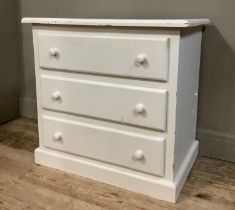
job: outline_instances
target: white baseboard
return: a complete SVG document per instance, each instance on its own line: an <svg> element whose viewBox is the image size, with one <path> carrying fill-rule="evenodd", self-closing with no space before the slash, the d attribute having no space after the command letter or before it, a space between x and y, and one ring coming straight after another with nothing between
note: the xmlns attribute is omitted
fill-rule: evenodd
<svg viewBox="0 0 235 210"><path fill-rule="evenodd" d="M187 177L197 155L198 143L199 142L195 141L188 153L182 165L180 172L177 176L177 179L174 181L167 180L163 178L145 175L123 168L87 159L53 150L42 147L35 150L35 163L58 169L67 172L79 175L85 177L129 190L135 192L147 195L151 197L166 201L175 203Z"/></svg>
<svg viewBox="0 0 235 210"><path fill-rule="evenodd" d="M235 135L227 133L215 131L214 130L198 128L197 132L197 136L199 140L200 144L199 145L199 154L206 156L229 161L235 162Z"/></svg>
<svg viewBox="0 0 235 210"><path fill-rule="evenodd" d="M175 177L174 182L176 185L176 199L177 199L184 185L185 181L186 181L191 169L192 168L195 161L197 157L198 153L199 142L196 139L191 146L180 167Z"/></svg>
<svg viewBox="0 0 235 210"><path fill-rule="evenodd" d="M24 117L32 118L37 119L37 104L36 99L33 99L25 97L20 97L20 115Z"/></svg>

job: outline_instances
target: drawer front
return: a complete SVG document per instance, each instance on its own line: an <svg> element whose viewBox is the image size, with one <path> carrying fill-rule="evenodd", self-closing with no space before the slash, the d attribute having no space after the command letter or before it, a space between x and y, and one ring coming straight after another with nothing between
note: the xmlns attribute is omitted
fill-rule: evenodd
<svg viewBox="0 0 235 210"><path fill-rule="evenodd" d="M159 176L164 176L165 145L165 141L164 137L158 137L143 135L101 126L63 119L45 116L43 116L42 124L43 126L43 138L44 146L57 150L85 157L92 159L117 165L136 170Z"/></svg>
<svg viewBox="0 0 235 210"><path fill-rule="evenodd" d="M42 91L41 95L43 108L46 108L71 113L117 122L127 124L139 126L165 131L166 129L167 101L167 91L158 89L148 88L101 82L86 80L82 80L67 78L42 75L41 78L41 87Z"/></svg>
<svg viewBox="0 0 235 210"><path fill-rule="evenodd" d="M47 68L92 73L96 73L129 77L144 78L167 81L168 77L169 50L167 37L163 38L161 37L151 38L143 38L146 36L136 37L126 37L119 34L111 36L103 35L104 36L93 35L96 33L89 35L83 35L78 33L75 35L70 35L68 31L57 36L55 32L47 33L39 32L38 36L39 50L39 61L41 68Z"/></svg>

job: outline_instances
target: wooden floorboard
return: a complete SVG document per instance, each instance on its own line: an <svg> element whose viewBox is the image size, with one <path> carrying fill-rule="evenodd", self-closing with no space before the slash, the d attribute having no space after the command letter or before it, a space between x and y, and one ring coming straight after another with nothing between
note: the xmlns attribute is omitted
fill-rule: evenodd
<svg viewBox="0 0 235 210"><path fill-rule="evenodd" d="M0 210L42 209L51 210L174 210L172 209L181 210L235 210L235 164L229 162L202 157L198 157L184 187L177 203L173 204L155 199L136 193L131 192L99 182L42 166L35 165L32 151L38 146L38 140L37 125L36 121L25 118L20 118L0 126Z"/></svg>

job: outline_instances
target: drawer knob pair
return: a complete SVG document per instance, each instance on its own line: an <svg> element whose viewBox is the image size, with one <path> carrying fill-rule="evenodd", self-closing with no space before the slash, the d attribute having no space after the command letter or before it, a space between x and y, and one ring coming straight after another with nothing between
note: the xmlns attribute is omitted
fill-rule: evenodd
<svg viewBox="0 0 235 210"><path fill-rule="evenodd" d="M56 48L50 48L49 53L50 55L54 57L58 56L59 52L60 51Z"/></svg>
<svg viewBox="0 0 235 210"><path fill-rule="evenodd" d="M61 93L58 91L56 91L52 93L52 99L57 101L61 99Z"/></svg>
<svg viewBox="0 0 235 210"><path fill-rule="evenodd" d="M144 158L144 154L142 150L137 150L134 154L134 158L137 160L143 160Z"/></svg>
<svg viewBox="0 0 235 210"><path fill-rule="evenodd" d="M140 103L136 105L135 109L134 109L136 113L141 114L143 114L146 110L145 105L141 103Z"/></svg>
<svg viewBox="0 0 235 210"><path fill-rule="evenodd" d="M62 134L59 132L55 132L53 136L53 138L55 141L59 141L62 140Z"/></svg>
<svg viewBox="0 0 235 210"><path fill-rule="evenodd" d="M147 58L145 54L139 54L136 59L137 63L141 65L143 65L145 62L146 64Z"/></svg>

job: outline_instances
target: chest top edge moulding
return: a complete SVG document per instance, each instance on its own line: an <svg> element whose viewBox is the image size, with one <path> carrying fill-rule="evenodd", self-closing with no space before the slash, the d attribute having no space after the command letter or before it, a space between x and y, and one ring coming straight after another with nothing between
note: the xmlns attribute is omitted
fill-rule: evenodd
<svg viewBox="0 0 235 210"><path fill-rule="evenodd" d="M188 27L193 27L202 25L206 25L210 23L210 19L86 19L64 18L37 18L25 17L27 18L22 18L22 23L42 24L63 25L74 25L95 26L121 26L142 27L177 27L181 28Z"/></svg>

